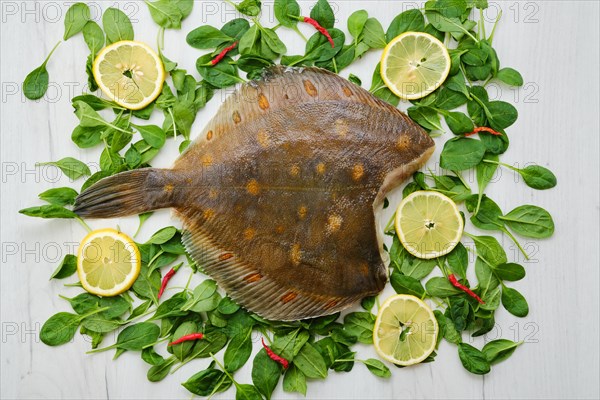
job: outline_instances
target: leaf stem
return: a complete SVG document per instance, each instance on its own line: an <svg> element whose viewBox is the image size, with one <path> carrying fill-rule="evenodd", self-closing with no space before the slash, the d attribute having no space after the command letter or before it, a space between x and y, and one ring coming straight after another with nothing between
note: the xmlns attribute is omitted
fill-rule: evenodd
<svg viewBox="0 0 600 400"><path fill-rule="evenodd" d="M517 246L526 259L527 260L529 260L529 256L511 232L507 229L503 227L500 230L509 236L510 238ZM503 217L499 217L500 219L504 219Z"/></svg>
<svg viewBox="0 0 600 400"><path fill-rule="evenodd" d="M459 171L452 171L459 179L466 188L470 191L471 191L471 189L467 182L466 182L462 176Z"/></svg>
<svg viewBox="0 0 600 400"><path fill-rule="evenodd" d="M44 61L42 65L42 67L45 67L47 64L50 58L54 52L61 43L61 41L60 41L56 43L56 44L52 49Z"/></svg>
<svg viewBox="0 0 600 400"><path fill-rule="evenodd" d="M81 224L80 225L84 227L84 228L88 233L91 232L92 232L92 230L82 218L78 217L76 217L77 222Z"/></svg>
<svg viewBox="0 0 600 400"><path fill-rule="evenodd" d="M491 47L493 40L497 25L499 21L502 16L502 10L500 9L496 20L493 26L493 28L489 38L488 39L489 44Z"/></svg>

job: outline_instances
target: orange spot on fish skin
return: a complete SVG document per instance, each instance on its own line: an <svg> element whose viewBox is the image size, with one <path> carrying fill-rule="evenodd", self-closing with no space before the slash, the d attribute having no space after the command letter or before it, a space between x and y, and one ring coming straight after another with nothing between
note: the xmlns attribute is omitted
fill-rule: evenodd
<svg viewBox="0 0 600 400"><path fill-rule="evenodd" d="M218 257L220 261L225 261L232 258L235 255L232 253L224 253L220 255Z"/></svg>
<svg viewBox="0 0 600 400"><path fill-rule="evenodd" d="M411 140L409 136L404 134L400 136L396 145L397 149L401 151L407 150L410 146L411 144Z"/></svg>
<svg viewBox="0 0 600 400"><path fill-rule="evenodd" d="M259 273L253 273L248 275L243 278L246 282L247 283L253 283L259 281L262 277L263 276Z"/></svg>
<svg viewBox="0 0 600 400"><path fill-rule="evenodd" d="M318 91L317 90L313 83L309 80L304 80L303 82L306 93L312 97L316 97L318 95Z"/></svg>
<svg viewBox="0 0 600 400"><path fill-rule="evenodd" d="M215 213L215 211L209 208L210 209L206 209L203 213L203 215L205 219L209 219L213 217Z"/></svg>
<svg viewBox="0 0 600 400"><path fill-rule="evenodd" d="M325 304L323 308L326 310L328 310L334 307L338 304L338 301L334 300L332 300Z"/></svg>
<svg viewBox="0 0 600 400"><path fill-rule="evenodd" d="M268 133L264 130L262 129L258 131L257 136L258 143L264 148L268 147L270 143L270 139Z"/></svg>
<svg viewBox="0 0 600 400"><path fill-rule="evenodd" d="M206 137L209 142L213 137L213 131L211 130L210 129L207 133Z"/></svg>
<svg viewBox="0 0 600 400"><path fill-rule="evenodd" d="M361 164L355 164L352 170L352 179L355 181L359 181L364 175L364 166Z"/></svg>
<svg viewBox="0 0 600 400"><path fill-rule="evenodd" d="M308 211L307 207L303 205L298 208L298 216L300 219L304 219Z"/></svg>
<svg viewBox="0 0 600 400"><path fill-rule="evenodd" d="M295 164L291 166L290 170L290 174L293 176L297 177L300 173L300 167L297 165Z"/></svg>
<svg viewBox="0 0 600 400"><path fill-rule="evenodd" d="M281 297L281 301L285 304L293 300L297 297L297 293L291 291L289 292L288 292Z"/></svg>
<svg viewBox="0 0 600 400"><path fill-rule="evenodd" d="M201 159L201 161L204 166L208 166L212 165L213 161L213 159L211 155L209 154L204 154Z"/></svg>
<svg viewBox="0 0 600 400"><path fill-rule="evenodd" d="M166 184L164 187L164 191L168 193L171 193L173 191L174 187L172 184Z"/></svg>
<svg viewBox="0 0 600 400"><path fill-rule="evenodd" d="M325 172L326 168L324 163L320 163L316 166L316 170L319 175L323 175Z"/></svg>
<svg viewBox="0 0 600 400"><path fill-rule="evenodd" d="M269 102L265 95L261 93L258 97L258 104L261 110L267 110L270 106Z"/></svg>
<svg viewBox="0 0 600 400"><path fill-rule="evenodd" d="M348 127L347 122L341 119L337 119L335 122L335 129L337 134L342 137L346 137L348 133Z"/></svg>
<svg viewBox="0 0 600 400"><path fill-rule="evenodd" d="M218 191L216 189L212 188L209 191L208 196L210 199L214 199L217 198L218 194Z"/></svg>
<svg viewBox="0 0 600 400"><path fill-rule="evenodd" d="M232 115L232 119L235 124L237 124L241 122L241 117L238 111L234 111Z"/></svg>
<svg viewBox="0 0 600 400"><path fill-rule="evenodd" d="M328 232L329 232L333 233L338 231L342 225L343 219L340 215L334 214L332 214L328 216L327 228Z"/></svg>
<svg viewBox="0 0 600 400"><path fill-rule="evenodd" d="M293 245L290 253L290 257L293 264L297 266L301 263L301 249L300 245L297 243Z"/></svg>
<svg viewBox="0 0 600 400"><path fill-rule="evenodd" d="M255 236L256 232L256 230L252 228L247 228L243 233L243 235L246 240L250 240Z"/></svg>
<svg viewBox="0 0 600 400"><path fill-rule="evenodd" d="M275 229L276 233L281 234L285 231L285 227L282 225L277 225Z"/></svg>
<svg viewBox="0 0 600 400"><path fill-rule="evenodd" d="M348 87L347 86L343 86L342 89L344 93L347 97L351 97L353 94L352 90Z"/></svg>
<svg viewBox="0 0 600 400"><path fill-rule="evenodd" d="M364 262L362 263L361 263L359 267L360 269L361 274L364 276L369 276L370 269L368 263Z"/></svg>
<svg viewBox="0 0 600 400"><path fill-rule="evenodd" d="M246 187L247 191L252 195L258 195L259 191L260 193L260 188L258 182L254 179L253 179L249 181Z"/></svg>

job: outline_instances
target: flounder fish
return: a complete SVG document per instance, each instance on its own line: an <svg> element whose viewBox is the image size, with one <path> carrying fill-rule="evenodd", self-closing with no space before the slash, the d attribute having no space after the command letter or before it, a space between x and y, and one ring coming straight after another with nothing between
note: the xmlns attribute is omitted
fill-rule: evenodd
<svg viewBox="0 0 600 400"><path fill-rule="evenodd" d="M399 110L336 74L317 68L291 68L276 66L266 71L262 79L241 85L224 103L196 140L176 161L171 169L146 168L125 172L103 179L82 193L76 200L74 211L82 217L97 218L117 217L171 207L183 222L183 243L195 261L237 302L249 310L267 319L278 320L296 320L332 314L348 307L362 298L380 293L387 281L387 261L377 217L387 193L415 172L433 153L434 143L427 133Z"/></svg>

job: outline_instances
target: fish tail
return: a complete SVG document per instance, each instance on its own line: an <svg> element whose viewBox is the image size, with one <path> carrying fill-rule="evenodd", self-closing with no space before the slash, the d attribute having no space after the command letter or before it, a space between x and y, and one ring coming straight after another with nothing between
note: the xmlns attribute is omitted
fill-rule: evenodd
<svg viewBox="0 0 600 400"><path fill-rule="evenodd" d="M177 203L178 192L176 188L176 174L174 170L151 168L145 168L136 170L124 172L105 178L94 184L79 195L76 199L73 211L81 217L90 218L105 218L118 217L142 213L162 208L174 207Z"/></svg>

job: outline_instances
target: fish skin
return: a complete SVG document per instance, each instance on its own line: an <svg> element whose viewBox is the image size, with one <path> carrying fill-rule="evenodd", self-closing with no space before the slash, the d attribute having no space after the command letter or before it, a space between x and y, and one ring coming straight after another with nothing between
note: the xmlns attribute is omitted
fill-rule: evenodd
<svg viewBox="0 0 600 400"><path fill-rule="evenodd" d="M243 85L229 97L193 144L176 161L172 170L150 169L146 178L137 170L136 181L111 176L114 183L94 185L77 199L75 212L88 216L124 215L129 212L173 206L184 225L183 243L197 263L223 287L232 298L248 309L268 319L293 320L332 314L382 290L387 280L386 255L376 213L387 193L418 169L433 152L434 143L427 133L400 111L339 76L317 68L297 69L274 67L262 80ZM120 204L103 203L102 198L112 192L126 191Z"/></svg>

